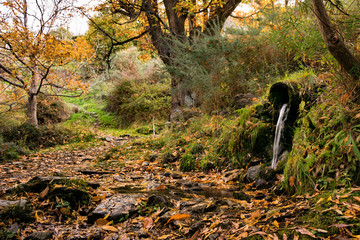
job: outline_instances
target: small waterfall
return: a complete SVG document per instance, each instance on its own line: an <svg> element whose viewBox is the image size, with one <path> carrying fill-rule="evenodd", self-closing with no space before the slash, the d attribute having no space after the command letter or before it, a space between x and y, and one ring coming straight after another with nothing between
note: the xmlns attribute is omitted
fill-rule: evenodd
<svg viewBox="0 0 360 240"><path fill-rule="evenodd" d="M282 105L276 127L274 142L273 149L273 157L271 165L271 168L275 168L279 159L279 157L283 148L282 143L283 134L285 126L285 122L287 118L289 110L288 104L283 104L285 105Z"/></svg>

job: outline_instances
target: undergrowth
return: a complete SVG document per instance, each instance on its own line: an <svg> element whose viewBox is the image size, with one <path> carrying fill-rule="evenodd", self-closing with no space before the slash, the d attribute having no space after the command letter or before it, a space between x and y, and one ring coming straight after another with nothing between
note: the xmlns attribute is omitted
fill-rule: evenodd
<svg viewBox="0 0 360 240"><path fill-rule="evenodd" d="M343 99L339 99L335 93L324 95L319 98L319 102L308 111L303 111L302 116L299 120L299 126L295 131L293 150L289 154L284 173L285 179L285 185L289 192L296 192L300 193L314 189L330 189L335 188L340 185L344 186L348 186L352 183L359 184L360 180L359 169L360 171L360 153L359 149L360 133L360 124L358 116L359 106Z"/></svg>

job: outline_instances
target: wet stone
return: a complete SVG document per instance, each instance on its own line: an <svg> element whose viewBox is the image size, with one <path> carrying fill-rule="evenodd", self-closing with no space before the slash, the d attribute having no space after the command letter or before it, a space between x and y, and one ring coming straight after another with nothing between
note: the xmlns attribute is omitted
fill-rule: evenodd
<svg viewBox="0 0 360 240"><path fill-rule="evenodd" d="M47 231L45 232L35 232L30 235L29 236L24 239L26 240L45 240L52 239L53 233L54 232Z"/></svg>
<svg viewBox="0 0 360 240"><path fill-rule="evenodd" d="M257 165L255 166L249 167L246 177L248 181L252 182L256 180L258 178L260 170L261 165Z"/></svg>
<svg viewBox="0 0 360 240"><path fill-rule="evenodd" d="M147 206L152 206L169 207L173 207L173 205L166 196L161 196L153 195L149 197L147 202Z"/></svg>
<svg viewBox="0 0 360 240"><path fill-rule="evenodd" d="M121 194L110 197L97 206L93 212L88 215L88 222L91 223L95 222L99 218L103 218L109 214L108 219L111 220L118 220L123 217L129 216L137 212L137 198L144 196L140 194Z"/></svg>
<svg viewBox="0 0 360 240"><path fill-rule="evenodd" d="M27 200L22 199L20 200L16 200L12 201L8 200L1 200L0 198L0 207L6 207L18 205L18 206L23 207L26 205L27 201Z"/></svg>
<svg viewBox="0 0 360 240"><path fill-rule="evenodd" d="M268 186L268 184L264 179L260 178L256 180L255 184L255 188L260 190L261 189L266 189Z"/></svg>
<svg viewBox="0 0 360 240"><path fill-rule="evenodd" d="M18 224L19 223L14 223L14 225L13 223L7 231L8 232L15 234L20 230L20 228Z"/></svg>

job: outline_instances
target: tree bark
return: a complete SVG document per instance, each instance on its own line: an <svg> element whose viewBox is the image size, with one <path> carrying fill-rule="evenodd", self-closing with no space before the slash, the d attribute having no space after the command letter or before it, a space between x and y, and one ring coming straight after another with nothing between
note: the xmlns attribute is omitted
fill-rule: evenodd
<svg viewBox="0 0 360 240"><path fill-rule="evenodd" d="M30 87L28 93L27 113L28 119L28 123L32 125L36 126L38 125L37 110L37 97L38 91L37 84L41 83L40 82L40 75L35 66L35 70L33 71L33 75Z"/></svg>
<svg viewBox="0 0 360 240"><path fill-rule="evenodd" d="M333 56L344 70L357 80L359 78L359 74L360 63L358 59L351 53L345 44L342 38L336 29L332 26L324 4L323 0L312 0L312 3L317 20L318 26L323 39L328 49Z"/></svg>
<svg viewBox="0 0 360 240"><path fill-rule="evenodd" d="M36 126L38 125L37 112L37 95L33 94L29 94L28 101L27 110L28 120L29 124Z"/></svg>

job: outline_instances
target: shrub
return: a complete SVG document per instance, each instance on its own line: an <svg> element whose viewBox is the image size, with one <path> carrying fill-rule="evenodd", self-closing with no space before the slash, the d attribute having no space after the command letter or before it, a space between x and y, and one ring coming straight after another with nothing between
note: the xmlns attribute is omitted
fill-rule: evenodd
<svg viewBox="0 0 360 240"><path fill-rule="evenodd" d="M66 110L64 102L62 101L58 98L45 96L46 95L40 94L42 95L38 95L37 113L38 123L41 125L59 123L65 120L68 116L68 114Z"/></svg>
<svg viewBox="0 0 360 240"><path fill-rule="evenodd" d="M271 149L269 149L273 140L271 124L263 122L254 116L255 114L254 110L249 108L245 108L238 111L239 116L236 118L235 123L231 122L223 127L222 132L215 146L216 151L220 156L225 157L229 160L236 166L240 166L245 167L252 157L259 157L269 161L271 154Z"/></svg>
<svg viewBox="0 0 360 240"><path fill-rule="evenodd" d="M135 122L144 123L151 122L153 118L158 119L167 119L170 111L170 102L171 98L170 94L169 85L160 83L154 84L136 83L132 81L122 81L107 98L107 103L106 110L115 114L120 117L122 125L127 126Z"/></svg>
<svg viewBox="0 0 360 240"><path fill-rule="evenodd" d="M196 166L195 158L192 154L188 153L183 155L180 161L180 171L185 172L186 172L190 171L195 170Z"/></svg>
<svg viewBox="0 0 360 240"><path fill-rule="evenodd" d="M89 132L74 131L67 129L62 129L54 127L49 127L45 126L37 127L27 123L21 125L16 127L12 127L4 129L0 134L2 137L4 142L12 142L23 147L25 147L31 150L42 148L52 147L56 145L66 144L66 143L78 141L89 141L93 139L94 135Z"/></svg>
<svg viewBox="0 0 360 240"><path fill-rule="evenodd" d="M286 189L290 192L296 192L301 193L307 190L312 190L316 185L318 189L320 188L326 188L340 184L346 184L352 181L358 185L360 182L360 153L359 149L360 133L360 126L358 120L352 116L356 114L349 111L354 107L347 107L336 101L336 97L332 95L327 98L323 95L323 102L314 106L307 112L303 116L300 121L299 126L295 131L293 144L293 148L288 157L284 172Z"/></svg>
<svg viewBox="0 0 360 240"><path fill-rule="evenodd" d="M4 161L13 160L19 159L19 155L26 155L27 153L27 151L22 147L12 142L6 142L8 143L4 143L0 144L0 162Z"/></svg>

